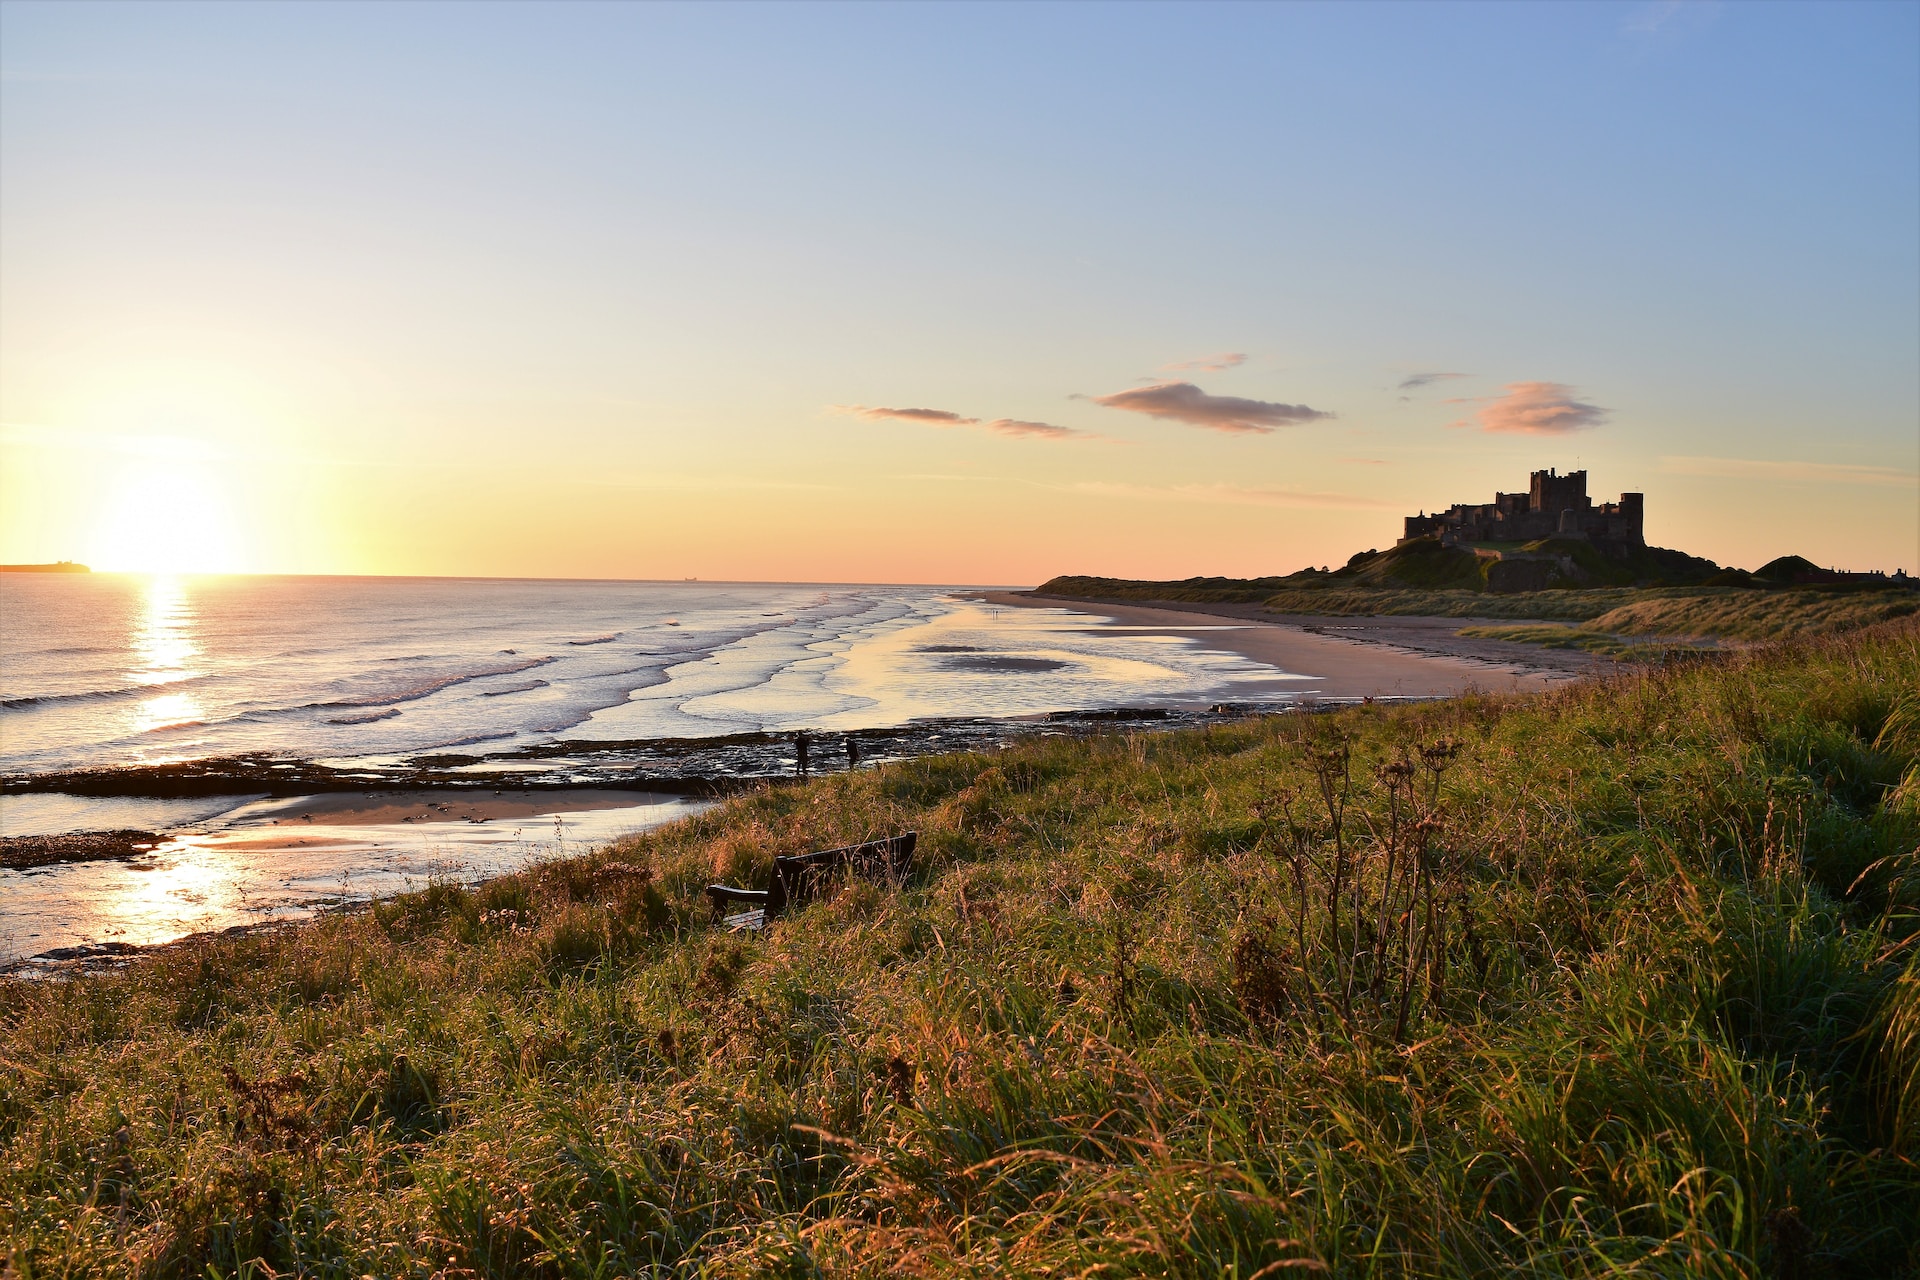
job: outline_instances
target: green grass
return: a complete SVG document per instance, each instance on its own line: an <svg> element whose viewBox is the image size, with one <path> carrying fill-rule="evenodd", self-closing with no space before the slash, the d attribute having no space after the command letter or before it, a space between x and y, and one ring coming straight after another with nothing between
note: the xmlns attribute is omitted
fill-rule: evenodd
<svg viewBox="0 0 1920 1280"><path fill-rule="evenodd" d="M1587 630L1604 634L1766 640L1867 626L1920 613L1920 591L1896 589L1806 587L1765 589L1735 586L1592 587L1500 594L1462 583L1473 576L1445 557L1463 554L1436 546L1395 548L1392 575L1370 577L1364 554L1359 567L1328 574L1305 572L1282 579L1198 579L1161 583L1078 577L1059 577L1039 588L1043 593L1083 599L1201 603L1260 603L1274 613L1335 616L1436 616L1592 623ZM1419 585L1420 575L1430 569L1433 585Z"/></svg>
<svg viewBox="0 0 1920 1280"><path fill-rule="evenodd" d="M1676 646L1632 642L1612 633L1553 623L1500 626L1473 626L1460 629L1458 634L1466 637L1494 639L1552 648L1579 650L1623 660L1669 658L1676 655Z"/></svg>
<svg viewBox="0 0 1920 1280"><path fill-rule="evenodd" d="M9 1276L813 1275L1892 1276L1920 1274L1920 972L1914 965L1920 804L1920 626L1909 622L1584 682L1549 694L1270 718L1175 734L1029 742L1000 754L931 758L749 795L685 824L473 890L446 885L291 931L180 948L112 975L0 986L0 1262ZM700 885L764 872L773 855L910 828L922 832L921 866L901 889L853 883L755 939L708 932Z"/></svg>
<svg viewBox="0 0 1920 1280"><path fill-rule="evenodd" d="M1352 616L1417 616L1499 618L1584 622L1653 594L1661 589L1602 588L1576 591L1558 590L1500 595L1467 590L1347 589L1334 587L1322 590L1291 590L1274 593L1263 601L1269 611L1284 614Z"/></svg>
<svg viewBox="0 0 1920 1280"><path fill-rule="evenodd" d="M1468 547L1443 545L1437 538L1428 537L1357 553L1338 569L1303 569L1287 576L1250 579L1204 577L1158 582L1071 575L1055 577L1038 588L1039 593L1089 599L1237 603L1257 602L1275 594L1298 595L1372 593L1429 595L1486 594L1497 564ZM1605 554L1586 540L1556 538L1524 543L1500 542L1477 544L1487 550L1542 553L1554 562L1548 587L1589 591L1611 588L1697 586L1721 573L1716 564L1669 549L1646 547L1618 557Z"/></svg>
<svg viewBox="0 0 1920 1280"><path fill-rule="evenodd" d="M1752 640L1773 639L1864 626L1920 613L1920 592L1895 590L1859 592L1811 589L1762 591L1738 590L1667 594L1621 604L1592 619L1594 630L1630 635L1707 636Z"/></svg>
<svg viewBox="0 0 1920 1280"><path fill-rule="evenodd" d="M1533 619L1591 624L1586 630L1604 634L1766 640L1867 626L1920 613L1920 591L1837 591L1814 588L1767 590L1736 588L1675 587L1671 588L1608 588L1495 595L1460 591L1431 592L1338 590L1280 592L1266 599L1266 608L1279 613L1382 616L1407 615Z"/></svg>
<svg viewBox="0 0 1920 1280"><path fill-rule="evenodd" d="M1127 580L1079 575L1067 575L1051 579L1036 589L1039 594L1071 598L1122 601L1160 601L1194 603L1233 603L1256 604L1289 584L1290 578L1233 579L1216 577L1203 577L1161 582Z"/></svg>

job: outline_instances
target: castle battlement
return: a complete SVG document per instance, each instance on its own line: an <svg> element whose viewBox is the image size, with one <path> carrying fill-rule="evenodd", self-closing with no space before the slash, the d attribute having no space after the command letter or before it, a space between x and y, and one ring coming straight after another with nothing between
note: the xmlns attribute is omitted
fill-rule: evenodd
<svg viewBox="0 0 1920 1280"><path fill-rule="evenodd" d="M1587 493L1587 473L1583 470L1561 475L1552 469L1532 472L1527 493L1496 493L1492 503L1454 505L1443 512L1406 517L1402 542L1437 535L1445 546L1489 542L1525 542L1554 537L1583 538L1610 552L1623 552L1644 548L1643 518L1644 494L1635 492L1622 493L1617 503L1593 504Z"/></svg>

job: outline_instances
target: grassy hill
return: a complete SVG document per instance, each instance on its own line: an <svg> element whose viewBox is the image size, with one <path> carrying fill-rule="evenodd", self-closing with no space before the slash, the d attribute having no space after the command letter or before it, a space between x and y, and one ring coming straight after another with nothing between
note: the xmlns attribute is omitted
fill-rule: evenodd
<svg viewBox="0 0 1920 1280"><path fill-rule="evenodd" d="M1158 583L1072 575L1057 577L1037 589L1043 593L1083 598L1237 602L1267 601L1277 595L1324 593L1338 595L1359 592L1486 592L1497 587L1498 561L1429 536L1391 548L1359 552L1338 570L1305 569L1292 575L1254 579L1198 578ZM1722 571L1713 562L1663 548L1645 548L1624 560L1609 557L1581 539L1549 539L1525 544L1486 544L1488 549L1552 561L1550 585L1557 588L1651 587L1701 584Z"/></svg>
<svg viewBox="0 0 1920 1280"><path fill-rule="evenodd" d="M662 1269L717 1275L1168 1275L1891 1276L1920 1274L1920 624L1909 622L1518 697L1258 719L1203 731L1026 744L1001 754L932 758L745 796L696 820L472 890L446 885L294 930L180 947L112 975L0 985L0 1261L11 1276L612 1276ZM757 938L711 933L699 886L764 874L772 855L912 828L923 833L921 865L902 888L851 884Z"/></svg>
<svg viewBox="0 0 1920 1280"><path fill-rule="evenodd" d="M1582 541L1552 540L1494 549L1553 559L1549 589L1514 591L1493 590L1501 562L1428 538L1383 551L1360 552L1338 571L1306 569L1292 575L1254 579L1203 578L1158 582L1065 575L1037 587L1038 594L1090 600L1204 603L1258 603L1274 613L1344 616L1387 615L1490 618L1581 623L1595 638L1583 648L1611 644L1625 651L1633 647L1608 638L1647 635L1760 640L1863 626L1920 613L1920 590L1875 584L1787 586L1796 572L1818 572L1798 556L1778 559L1754 575L1720 569L1711 562L1662 548L1649 548L1629 561L1613 561ZM1528 633L1536 642L1574 644L1575 640L1552 633Z"/></svg>

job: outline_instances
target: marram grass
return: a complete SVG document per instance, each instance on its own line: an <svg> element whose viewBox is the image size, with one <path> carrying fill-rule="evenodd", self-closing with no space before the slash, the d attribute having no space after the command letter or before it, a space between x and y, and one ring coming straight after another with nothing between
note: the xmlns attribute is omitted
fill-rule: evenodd
<svg viewBox="0 0 1920 1280"><path fill-rule="evenodd" d="M470 891L448 885L285 932L176 949L113 975L0 986L0 1266L9 1277L82 1276L1138 1275L1892 1276L1920 1274L1920 994L1914 961L1920 820L1920 628L1909 622L1697 664L1676 663L1542 695L1275 718L1179 734L1029 742L998 755L938 757L746 796L691 822ZM902 888L853 883L758 938L711 933L700 885L763 872L771 856L911 828L922 832L920 867Z"/></svg>
<svg viewBox="0 0 1920 1280"><path fill-rule="evenodd" d="M1920 594L1908 589L1862 590L1789 589L1769 590L1735 587L1598 588L1543 591L1503 595L1461 590L1330 588L1283 590L1264 599L1266 607L1276 613L1343 615L1413 615L1554 620L1585 624L1585 630L1611 635L1713 638L1752 641L1816 635L1910 617L1920 612Z"/></svg>

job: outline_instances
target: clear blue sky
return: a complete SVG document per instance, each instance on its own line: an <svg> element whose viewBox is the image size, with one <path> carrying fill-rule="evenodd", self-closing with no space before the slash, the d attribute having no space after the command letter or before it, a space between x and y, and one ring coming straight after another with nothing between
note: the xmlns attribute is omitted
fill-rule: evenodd
<svg viewBox="0 0 1920 1280"><path fill-rule="evenodd" d="M239 564L264 569L1027 581L1061 571L1152 574L1283 572L1391 541L1401 512L1520 487L1532 466L1587 466L1598 494L1645 490L1652 539L1750 567L1786 551L1848 566L1920 569L1920 4L1091 5L5 5L0 7L0 424L0 558L124 555L138 536L100 507L158 485L220 515L185 523ZM1171 382L1196 386L1199 411L1158 417L1095 399ZM1266 430L1222 430L1224 396L1267 404Z"/></svg>

